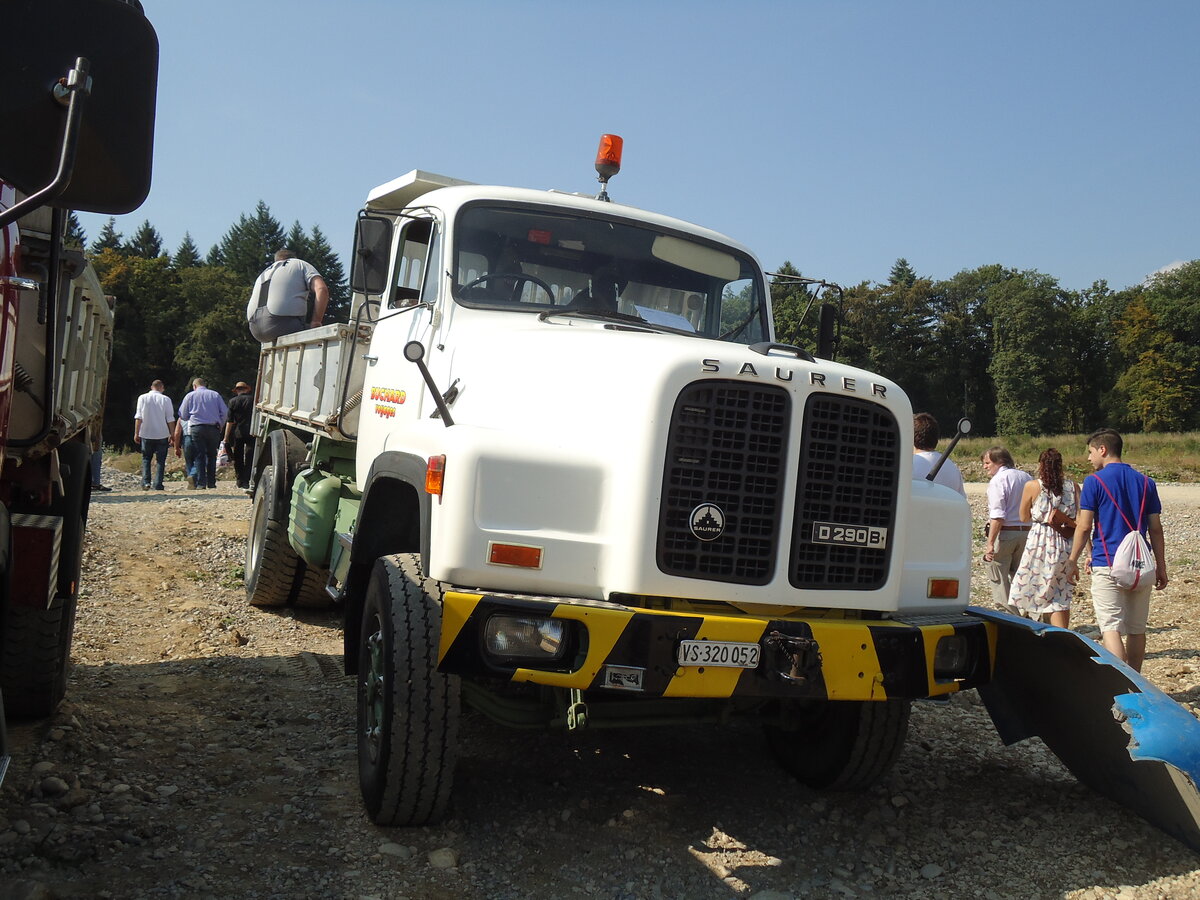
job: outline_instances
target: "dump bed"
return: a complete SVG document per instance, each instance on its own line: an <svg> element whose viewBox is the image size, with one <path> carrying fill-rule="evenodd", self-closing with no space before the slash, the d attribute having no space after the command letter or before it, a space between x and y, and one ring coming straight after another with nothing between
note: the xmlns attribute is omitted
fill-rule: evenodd
<svg viewBox="0 0 1200 900"><path fill-rule="evenodd" d="M362 398L361 390L372 329L370 325L331 324L285 336L262 346L258 376L256 433L262 433L264 418L272 418L291 426L345 440L353 440L357 435L359 411Z"/></svg>
<svg viewBox="0 0 1200 900"><path fill-rule="evenodd" d="M37 457L89 427L98 433L104 405L113 339L113 310L93 268L79 251L66 251L63 272L72 279L59 287L62 305L56 305L53 317L46 316L44 291L26 290L20 291L14 373L15 391L10 415L8 452L9 456ZM29 259L40 261L51 258L50 211L42 209L20 220L21 242ZM53 334L48 332L48 322L53 321Z"/></svg>

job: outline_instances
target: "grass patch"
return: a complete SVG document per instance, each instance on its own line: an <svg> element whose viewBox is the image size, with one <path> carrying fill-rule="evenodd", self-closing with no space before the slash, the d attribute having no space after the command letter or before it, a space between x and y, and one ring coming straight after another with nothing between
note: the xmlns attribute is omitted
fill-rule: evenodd
<svg viewBox="0 0 1200 900"><path fill-rule="evenodd" d="M991 438L969 437L960 441L951 457L959 466L966 481L987 482L980 460L983 451L994 445L1004 446L1011 452L1018 467L1030 473L1036 473L1037 459L1043 450L1052 447L1062 452L1065 470L1079 482L1092 471L1087 461L1086 434L1040 436L1008 435ZM1200 432L1158 433L1124 435L1123 460L1160 482L1200 482Z"/></svg>

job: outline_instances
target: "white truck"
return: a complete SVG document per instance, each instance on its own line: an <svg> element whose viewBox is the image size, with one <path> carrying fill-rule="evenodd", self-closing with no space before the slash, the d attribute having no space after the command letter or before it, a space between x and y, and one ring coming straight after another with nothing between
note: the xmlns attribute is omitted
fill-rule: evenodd
<svg viewBox="0 0 1200 900"><path fill-rule="evenodd" d="M808 785L837 788L864 787L890 768L904 740L912 700L945 696L987 682L997 626L967 613L971 515L961 495L927 481L911 482L912 410L904 392L889 380L774 341L767 277L749 250L714 231L598 197L480 185L415 171L371 191L356 230L352 321L288 336L263 346L257 391L255 490L245 569L249 602L259 605L339 603L345 610L345 669L358 680L358 756L363 800L377 824L417 824L441 818L451 796L460 701L508 725L569 728L724 721L731 716L755 716L782 765ZM596 165L605 183L620 162L604 157Z"/></svg>
<svg viewBox="0 0 1200 900"><path fill-rule="evenodd" d="M832 360L832 330L822 327L816 353L774 342L767 277L749 251L715 231L608 201L607 180L620 166L607 135L596 165L605 189L597 196L478 186L416 170L371 192L358 221L352 270L353 320L281 338L262 348L257 390L255 488L245 570L249 601L260 606L339 603L344 611L346 672L356 677L358 762L363 801L375 823L412 825L439 820L451 800L461 703L513 727L570 729L758 719L777 760L801 781L816 788L861 788L888 771L904 742L911 703L977 687L1005 743L1038 735L1082 781L1200 850L1200 721L1081 634L968 605L970 513L961 495L926 479L912 481L912 409L895 383Z"/></svg>

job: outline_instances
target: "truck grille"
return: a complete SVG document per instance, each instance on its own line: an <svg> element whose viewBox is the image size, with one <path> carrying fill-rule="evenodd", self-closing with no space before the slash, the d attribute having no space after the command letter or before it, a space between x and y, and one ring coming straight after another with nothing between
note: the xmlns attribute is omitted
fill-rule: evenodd
<svg viewBox="0 0 1200 900"><path fill-rule="evenodd" d="M784 388L751 386L732 381L708 380L691 384L681 392L674 407L668 440L659 526L658 565L665 574L747 584L767 584L775 569L791 413L791 396ZM711 541L698 538L718 533ZM695 531L692 518L701 520ZM714 509L700 509L709 503Z"/></svg>
<svg viewBox="0 0 1200 900"><path fill-rule="evenodd" d="M805 407L789 574L791 585L804 589L872 590L881 587L887 578L893 541L899 465L902 448L896 419L886 408L866 400L825 394L811 394ZM813 542L814 522L887 530L884 549Z"/></svg>

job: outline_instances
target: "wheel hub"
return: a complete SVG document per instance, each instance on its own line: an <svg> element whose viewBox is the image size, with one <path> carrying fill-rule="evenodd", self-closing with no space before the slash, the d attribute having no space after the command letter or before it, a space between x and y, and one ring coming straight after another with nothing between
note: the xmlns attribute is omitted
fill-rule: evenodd
<svg viewBox="0 0 1200 900"><path fill-rule="evenodd" d="M381 629L371 634L366 641L368 668L363 680L362 689L364 693L364 737L372 762L379 760L381 741L381 725L384 715L384 643Z"/></svg>

